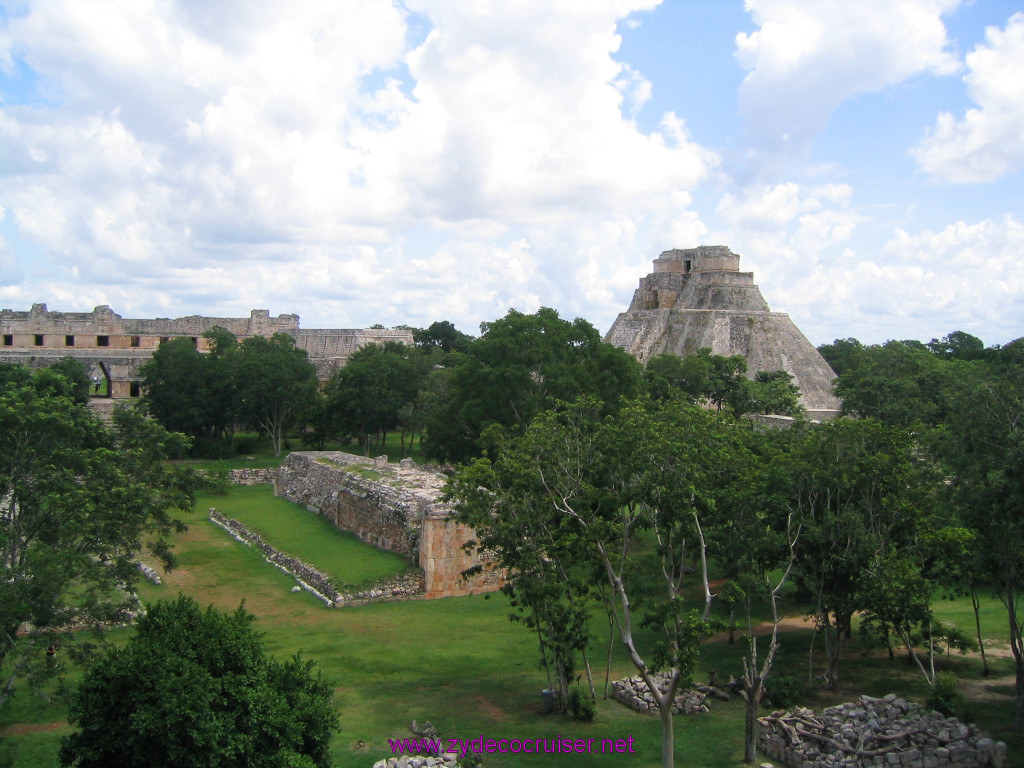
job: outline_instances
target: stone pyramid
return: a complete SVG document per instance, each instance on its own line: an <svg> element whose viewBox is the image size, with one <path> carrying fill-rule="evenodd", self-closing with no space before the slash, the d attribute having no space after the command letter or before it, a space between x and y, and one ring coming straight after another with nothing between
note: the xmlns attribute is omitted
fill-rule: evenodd
<svg viewBox="0 0 1024 768"><path fill-rule="evenodd" d="M750 378L760 371L784 370L792 375L801 392L801 402L810 418L830 418L837 413L841 403L831 391L836 374L786 314L771 311L753 279L753 273L739 271L739 256L725 246L702 246L697 248L665 250L654 262L654 272L641 279L628 311L620 314L604 340L624 349L644 363L653 356L666 353L684 356L706 347L719 356L741 355L746 359Z"/></svg>

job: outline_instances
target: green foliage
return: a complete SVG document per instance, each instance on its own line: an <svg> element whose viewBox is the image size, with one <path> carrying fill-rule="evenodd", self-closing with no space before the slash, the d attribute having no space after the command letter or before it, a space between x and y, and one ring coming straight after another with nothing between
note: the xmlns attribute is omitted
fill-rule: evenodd
<svg viewBox="0 0 1024 768"><path fill-rule="evenodd" d="M331 688L313 669L313 663L296 656L282 664L264 655L261 636L252 628L253 616L241 608L229 615L209 607L204 613L193 599L181 595L176 601L156 603L138 623L138 633L122 648L112 648L90 668L74 696L69 716L78 729L62 743L61 765L96 768L113 765L182 766L326 767L330 765L329 740L338 727L331 701Z"/></svg>
<svg viewBox="0 0 1024 768"><path fill-rule="evenodd" d="M707 403L721 410L725 407L736 416L751 412L793 415L799 412L799 389L792 384L792 376L782 371L758 372L753 380L748 380L746 360L741 356L725 356L713 354L710 349L702 348L695 353L681 357L670 354L657 355L649 360L645 372L645 382L648 393L655 399L664 400L681 395L694 403Z"/></svg>
<svg viewBox="0 0 1024 768"><path fill-rule="evenodd" d="M88 403L91 384L89 377L82 363L71 357L65 357L50 366L47 370L58 375L66 384L60 385L62 390L59 394L64 394L79 404L84 405Z"/></svg>
<svg viewBox="0 0 1024 768"><path fill-rule="evenodd" d="M238 346L237 357L233 368L235 389L238 399L238 416L246 424L270 436L275 455L280 455L286 431L309 415L315 406L318 390L316 370L304 350L297 348L293 339L286 334L276 333L270 338L255 336L247 338Z"/></svg>
<svg viewBox="0 0 1024 768"><path fill-rule="evenodd" d="M472 336L458 331L450 321L435 321L426 329L413 329L413 335L416 346L430 353L439 351L444 353L457 352L465 352L473 340Z"/></svg>
<svg viewBox="0 0 1024 768"><path fill-rule="evenodd" d="M764 701L770 706L776 709L789 709L798 703L804 694L804 683L796 676L785 674L772 674L767 680Z"/></svg>
<svg viewBox="0 0 1024 768"><path fill-rule="evenodd" d="M574 687L570 692L569 697L569 713L573 720L584 722L592 722L596 715L596 708L593 700L586 694L581 691L578 687Z"/></svg>
<svg viewBox="0 0 1024 768"><path fill-rule="evenodd" d="M135 605L131 589L138 579L135 558L144 545L169 567L172 563L168 535L184 527L171 513L192 506L196 482L192 473L166 464L167 455L181 451L188 443L131 407L115 409L113 430L101 423L83 406L54 386L52 368L8 381L0 389L0 497L7 507L0 519L0 550L3 554L0 584L0 669L5 670L6 684L0 691L1 706L20 677L62 673L62 662L48 663L44 650L56 642L65 648L61 658L76 655L77 635L55 635L58 629L73 622L89 625L125 620ZM35 627L26 642L14 643L16 629L25 621Z"/></svg>
<svg viewBox="0 0 1024 768"><path fill-rule="evenodd" d="M938 674L925 702L927 706L945 716L955 716L962 713L964 706L964 698L959 689L957 676L953 673L944 672Z"/></svg>
<svg viewBox="0 0 1024 768"><path fill-rule="evenodd" d="M883 345L860 348L851 366L840 374L836 384L836 394L843 399L842 413L876 419L890 425L909 427L919 424L934 426L945 422L951 406L961 394L974 369L971 363L944 360L918 342L890 341Z"/></svg>
<svg viewBox="0 0 1024 768"><path fill-rule="evenodd" d="M459 356L454 366L446 398L430 415L427 422L424 448L431 457L448 461L465 461L482 453L481 437L488 427L498 425L508 434L520 433L535 416L560 400L570 402L585 394L596 398L608 412L639 392L642 374L638 363L621 349L604 343L592 325L579 318L571 322L560 318L554 309L543 308L531 316L512 310L502 319L482 325L483 335L470 344L465 354Z"/></svg>
<svg viewBox="0 0 1024 768"><path fill-rule="evenodd" d="M422 376L416 358L420 353L414 348L395 342L383 344L369 344L356 351L345 365L336 372L326 387L324 408L317 428L332 437L344 438L355 437L363 451L367 452L371 440L379 440L385 433L398 425L403 409L409 407L417 397Z"/></svg>

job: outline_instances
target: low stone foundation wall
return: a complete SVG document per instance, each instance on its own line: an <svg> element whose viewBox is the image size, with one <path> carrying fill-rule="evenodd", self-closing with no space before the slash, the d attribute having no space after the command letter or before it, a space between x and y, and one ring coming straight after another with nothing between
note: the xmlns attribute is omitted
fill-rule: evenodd
<svg viewBox="0 0 1024 768"><path fill-rule="evenodd" d="M293 576L301 587L312 593L331 607L339 607L397 600L423 598L423 573L412 573L390 578L361 589L343 592L338 590L327 575L297 558L284 554L262 540L259 534L249 529L239 521L225 516L212 507L209 512L210 520L223 528L237 540L259 550L266 560Z"/></svg>
<svg viewBox="0 0 1024 768"><path fill-rule="evenodd" d="M645 681L639 675L612 682L613 698L622 704L640 713L657 713L659 708ZM699 691L688 689L679 689L677 693L672 710L673 714L693 714L710 711L706 703L706 694ZM667 691L669 683L668 675L662 674L654 677L660 693Z"/></svg>
<svg viewBox="0 0 1024 768"><path fill-rule="evenodd" d="M758 720L762 728L757 744L763 752L793 768L835 768L839 766L877 766L881 768L980 768L986 766L1001 768L1005 762L1006 744L993 741L975 727L925 710L890 693L882 699L863 696L856 702L830 707L817 714L807 708L788 712L779 711Z"/></svg>

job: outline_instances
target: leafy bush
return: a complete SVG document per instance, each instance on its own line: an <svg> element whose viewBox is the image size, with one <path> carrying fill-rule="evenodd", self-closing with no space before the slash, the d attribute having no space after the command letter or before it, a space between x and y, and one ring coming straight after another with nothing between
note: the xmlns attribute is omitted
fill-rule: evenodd
<svg viewBox="0 0 1024 768"><path fill-rule="evenodd" d="M925 702L927 706L946 716L955 715L962 711L964 704L964 698L958 689L958 681L956 675L952 673L940 673L937 678Z"/></svg>
<svg viewBox="0 0 1024 768"><path fill-rule="evenodd" d="M772 675L766 682L765 700L770 706L780 709L786 709L795 705L803 693L803 684L796 676L783 674Z"/></svg>
<svg viewBox="0 0 1024 768"><path fill-rule="evenodd" d="M591 722L594 720L596 713L595 705L591 698L582 693L578 688L574 688L570 691L569 700L569 709L571 718L578 721Z"/></svg>

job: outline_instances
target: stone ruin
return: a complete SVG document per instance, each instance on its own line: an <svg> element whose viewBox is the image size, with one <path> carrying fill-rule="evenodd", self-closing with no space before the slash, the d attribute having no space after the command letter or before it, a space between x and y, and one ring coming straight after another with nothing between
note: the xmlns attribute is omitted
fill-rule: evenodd
<svg viewBox="0 0 1024 768"><path fill-rule="evenodd" d="M0 310L0 362L24 363L32 367L45 367L66 356L80 360L90 376L106 379L108 394L115 399L139 396L138 369L165 340L181 337L189 338L201 352L208 351L210 343L201 335L215 326L225 328L240 341L253 336L269 337L276 332L291 336L298 347L306 351L321 381L326 381L356 350L369 343L396 342L413 345L412 331L400 329L299 329L299 315L285 313L272 318L266 309L253 309L248 318L226 318L194 316L175 318L137 319L124 318L105 305L96 307L92 312L50 312L45 304L37 303L28 311Z"/></svg>
<svg viewBox="0 0 1024 768"><path fill-rule="evenodd" d="M419 566L423 571L424 596L428 599L496 591L504 582L504 575L491 558L478 552L465 552L464 545L476 539L474 530L454 519L453 510L439 498L446 480L443 475L419 469L410 461L399 464L388 463L386 457L369 458L341 452L292 452L275 475L275 494L325 517L369 544L400 554ZM464 572L474 568L477 572L467 576Z"/></svg>
<svg viewBox="0 0 1024 768"><path fill-rule="evenodd" d="M830 418L836 414L841 404L832 391L835 374L786 313L771 312L750 272L739 272L739 256L725 246L702 246L697 248L666 250L653 263L654 272L641 279L628 310L617 317L604 340L627 351L644 364L652 357L663 353L686 356L706 347L719 356L740 355L746 359L750 378L762 371L784 370L792 376L801 393L800 401L810 418Z"/></svg>
<svg viewBox="0 0 1024 768"><path fill-rule="evenodd" d="M658 713L659 707L642 676L636 675L612 682L612 697L621 704L640 713ZM672 709L673 714L697 714L711 711L707 703L707 693L697 690L680 688L677 692ZM669 685L669 677L666 672L655 676L654 679L660 693L665 693Z"/></svg>
<svg viewBox="0 0 1024 768"><path fill-rule="evenodd" d="M960 768L1002 767L1005 763L1006 745L1002 742L995 742L972 725L967 725L954 718L927 711L890 693L882 699L863 695L855 702L830 707L817 714L808 709L797 709L791 712L778 711L758 719L762 730L757 742L761 751L793 768L827 768L876 766L880 768L938 768L945 766Z"/></svg>

